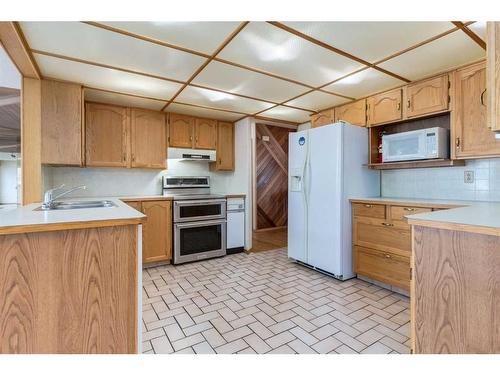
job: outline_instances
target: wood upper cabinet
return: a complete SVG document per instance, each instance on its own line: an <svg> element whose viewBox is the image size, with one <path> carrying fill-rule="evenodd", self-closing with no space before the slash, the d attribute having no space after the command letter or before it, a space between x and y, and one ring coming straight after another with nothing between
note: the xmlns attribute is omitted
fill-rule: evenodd
<svg viewBox="0 0 500 375"><path fill-rule="evenodd" d="M487 22L487 92L488 110L487 114L488 120L488 125L493 131L500 132L500 22Z"/></svg>
<svg viewBox="0 0 500 375"><path fill-rule="evenodd" d="M333 109L329 109L320 112L311 116L311 127L313 128L322 126L330 124L334 122L335 122L335 110Z"/></svg>
<svg viewBox="0 0 500 375"><path fill-rule="evenodd" d="M86 138L85 153L87 166L113 167L127 167L129 163L129 110L123 107L93 103L86 103L86 121L85 132Z"/></svg>
<svg viewBox="0 0 500 375"><path fill-rule="evenodd" d="M195 120L194 135L195 133L194 146L197 149L216 149L217 131L217 122L216 120L197 118Z"/></svg>
<svg viewBox="0 0 500 375"><path fill-rule="evenodd" d="M455 155L456 158L467 158L481 156L496 156L500 155L500 139L495 139L495 133L490 130L487 126L486 87L486 64L483 62L458 70L455 75L455 107L452 113L452 133Z"/></svg>
<svg viewBox="0 0 500 375"><path fill-rule="evenodd" d="M44 164L67 165L74 165L79 166L83 165L84 160L83 145L83 103L82 86L75 84L65 83L48 80L41 80L41 162Z"/></svg>
<svg viewBox="0 0 500 375"><path fill-rule="evenodd" d="M234 170L235 157L234 142L234 124L226 122L218 122L217 127L217 151L216 149L217 158L216 162L211 164L211 169L214 170L226 171L230 171Z"/></svg>
<svg viewBox="0 0 500 375"><path fill-rule="evenodd" d="M138 109L131 109L131 167L152 168L157 168L164 169L166 166L167 151L166 140L166 131L165 114L161 112Z"/></svg>
<svg viewBox="0 0 500 375"><path fill-rule="evenodd" d="M348 103L339 107L335 107L335 122L342 120L351 124L361 126L366 126L366 100L365 99L352 102Z"/></svg>
<svg viewBox="0 0 500 375"><path fill-rule="evenodd" d="M429 79L412 84L406 85L406 118L414 117L448 110L449 106L449 78L448 73L440 76Z"/></svg>
<svg viewBox="0 0 500 375"><path fill-rule="evenodd" d="M188 148L192 148L194 144L193 139L194 128L195 118L187 115L176 114L171 112L169 115L169 147Z"/></svg>
<svg viewBox="0 0 500 375"><path fill-rule="evenodd" d="M378 94L367 99L367 119L368 127L400 120L402 119L402 110L401 106L402 96L402 88L397 89Z"/></svg>
<svg viewBox="0 0 500 375"><path fill-rule="evenodd" d="M146 223L143 226L143 264L161 261L169 261L172 257L172 202L165 200L159 200L157 201L142 201L142 211L147 217Z"/></svg>

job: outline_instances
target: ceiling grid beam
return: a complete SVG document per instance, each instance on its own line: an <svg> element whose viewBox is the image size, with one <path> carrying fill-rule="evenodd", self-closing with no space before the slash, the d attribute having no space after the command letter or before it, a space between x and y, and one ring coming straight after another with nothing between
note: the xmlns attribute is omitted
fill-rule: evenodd
<svg viewBox="0 0 500 375"><path fill-rule="evenodd" d="M467 27L469 26L460 21L453 21L451 22L461 30L476 43L484 50L486 50L486 42L469 28Z"/></svg>

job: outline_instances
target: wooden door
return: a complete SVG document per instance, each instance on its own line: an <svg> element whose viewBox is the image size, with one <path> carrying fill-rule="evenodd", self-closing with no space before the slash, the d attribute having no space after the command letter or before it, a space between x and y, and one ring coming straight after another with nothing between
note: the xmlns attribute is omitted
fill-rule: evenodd
<svg viewBox="0 0 500 375"><path fill-rule="evenodd" d="M142 211L147 217L146 223L143 226L143 264L161 261L166 261L172 259L172 210L171 201L163 200L157 201L142 201Z"/></svg>
<svg viewBox="0 0 500 375"><path fill-rule="evenodd" d="M409 84L406 88L406 111L407 117L413 117L440 112L448 110L449 102L449 82L448 73L440 76L436 77L413 84Z"/></svg>
<svg viewBox="0 0 500 375"><path fill-rule="evenodd" d="M334 109L327 109L329 110L322 111L316 114L312 115L311 116L311 127L313 128L322 126L330 124L334 122L335 121L334 117L335 111Z"/></svg>
<svg viewBox="0 0 500 375"><path fill-rule="evenodd" d="M455 108L452 114L452 136L456 158L468 158L482 156L500 156L500 139L495 139L495 133L490 130L487 126L486 87L486 64L483 62L458 70L455 75Z"/></svg>
<svg viewBox="0 0 500 375"><path fill-rule="evenodd" d="M188 148L192 148L194 145L193 141L193 137L195 118L190 116L172 113L170 113L169 128L169 147Z"/></svg>
<svg viewBox="0 0 500 375"><path fill-rule="evenodd" d="M67 165L74 165L79 166L83 165L84 158L83 147L83 101L82 88L80 85L46 80L41 80L41 162L44 164Z"/></svg>
<svg viewBox="0 0 500 375"><path fill-rule="evenodd" d="M263 229L287 226L287 219L288 211L287 207L288 191L288 143L289 133L295 130L287 128L260 124L256 124L256 183L257 195L256 199L257 221L257 229ZM269 138L269 141L263 140L264 136Z"/></svg>
<svg viewBox="0 0 500 375"><path fill-rule="evenodd" d="M165 114L162 112L138 109L131 109L131 167L154 168L164 169L166 166L167 151L166 140L166 133Z"/></svg>
<svg viewBox="0 0 500 375"><path fill-rule="evenodd" d="M197 118L195 121L195 126L194 130L195 136L195 149L209 149L213 150L216 149L217 129L217 122L216 120Z"/></svg>
<svg viewBox="0 0 500 375"><path fill-rule="evenodd" d="M345 121L353 125L366 126L366 100L364 99L349 103L348 103L339 107L335 108L335 121Z"/></svg>
<svg viewBox="0 0 500 375"><path fill-rule="evenodd" d="M86 103L86 125L85 129L86 139L86 166L114 167L127 167L129 164L129 138L128 134L129 130L129 118L127 108L103 104L91 103Z"/></svg>
<svg viewBox="0 0 500 375"><path fill-rule="evenodd" d="M368 125L371 126L397 121L402 119L401 101L402 99L402 90L400 88L386 92L367 98Z"/></svg>
<svg viewBox="0 0 500 375"><path fill-rule="evenodd" d="M234 124L226 122L218 122L217 127L217 160L215 165L212 169L223 171L230 171L234 170L235 157L234 148Z"/></svg>

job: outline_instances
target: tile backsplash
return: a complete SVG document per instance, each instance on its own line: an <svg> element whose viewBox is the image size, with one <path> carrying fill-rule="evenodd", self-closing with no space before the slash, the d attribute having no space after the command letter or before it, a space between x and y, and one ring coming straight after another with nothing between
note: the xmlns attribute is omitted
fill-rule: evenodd
<svg viewBox="0 0 500 375"><path fill-rule="evenodd" d="M482 159L466 161L466 165L462 167L450 167L421 169L389 170L382 171L381 180L381 185L382 196L390 197L413 198L447 199L492 201L500 201L500 158L494 159ZM468 184L464 180L464 171L474 171L474 182Z"/></svg>

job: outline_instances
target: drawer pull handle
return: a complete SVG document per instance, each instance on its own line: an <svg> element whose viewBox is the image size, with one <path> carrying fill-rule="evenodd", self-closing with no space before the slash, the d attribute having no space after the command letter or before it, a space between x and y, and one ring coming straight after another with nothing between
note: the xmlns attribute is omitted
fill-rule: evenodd
<svg viewBox="0 0 500 375"><path fill-rule="evenodd" d="M372 208L373 206L370 204L365 204L364 207L368 208Z"/></svg>
<svg viewBox="0 0 500 375"><path fill-rule="evenodd" d="M409 208L405 207L404 210L407 211L411 212L415 211L415 208Z"/></svg>
<svg viewBox="0 0 500 375"><path fill-rule="evenodd" d="M391 258L391 255L387 254L385 254L386 259L387 258Z"/></svg>
<svg viewBox="0 0 500 375"><path fill-rule="evenodd" d="M383 222L382 225L387 227L391 227L395 225L391 223L387 223Z"/></svg>

